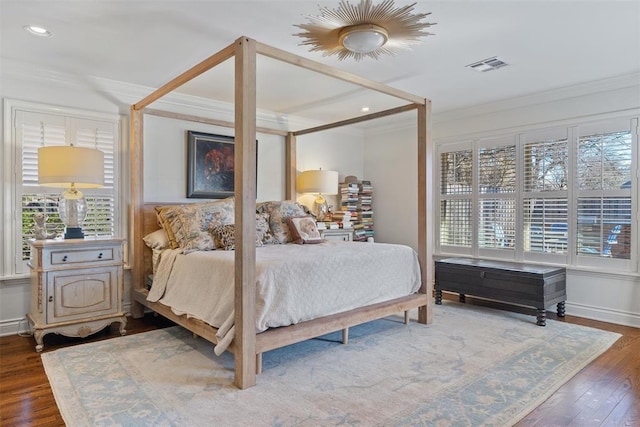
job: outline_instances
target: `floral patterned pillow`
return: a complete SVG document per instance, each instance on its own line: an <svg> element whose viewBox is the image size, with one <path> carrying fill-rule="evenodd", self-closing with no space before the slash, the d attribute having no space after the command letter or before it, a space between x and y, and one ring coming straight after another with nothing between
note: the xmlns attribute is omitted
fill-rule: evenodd
<svg viewBox="0 0 640 427"><path fill-rule="evenodd" d="M267 213L256 213L256 229L257 237L261 242L263 244L277 244L278 242L275 237L270 227L269 221L270 215Z"/></svg>
<svg viewBox="0 0 640 427"><path fill-rule="evenodd" d="M160 224L166 232L171 248L183 248L185 253L200 250L211 250L216 248L216 244L209 231L209 225L213 223L220 225L234 222L234 199L230 198L207 202L189 204L162 206L156 207L156 211Z"/></svg>
<svg viewBox="0 0 640 427"><path fill-rule="evenodd" d="M168 205L166 206L156 206L155 209L158 223L166 232L170 248L173 249L180 247L176 239L174 231L181 227L177 215L179 211L183 208L183 205Z"/></svg>
<svg viewBox="0 0 640 427"><path fill-rule="evenodd" d="M293 238L291 234L286 220L291 217L296 217L303 216L310 213L307 208L293 201L283 201L281 202L266 202L260 206L260 208L270 213L269 225L276 241L279 243L287 243L293 241Z"/></svg>

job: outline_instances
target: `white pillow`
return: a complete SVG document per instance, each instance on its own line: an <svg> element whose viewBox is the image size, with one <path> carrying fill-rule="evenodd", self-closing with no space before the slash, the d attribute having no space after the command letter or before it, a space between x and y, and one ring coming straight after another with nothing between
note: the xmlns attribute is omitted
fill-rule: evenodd
<svg viewBox="0 0 640 427"><path fill-rule="evenodd" d="M169 248L169 240L166 231L163 229L159 229L143 237L143 240L147 246L153 249L165 249Z"/></svg>

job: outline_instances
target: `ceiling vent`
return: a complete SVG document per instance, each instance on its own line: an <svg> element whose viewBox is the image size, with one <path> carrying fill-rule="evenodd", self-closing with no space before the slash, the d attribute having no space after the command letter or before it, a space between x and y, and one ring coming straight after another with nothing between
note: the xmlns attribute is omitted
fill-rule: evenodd
<svg viewBox="0 0 640 427"><path fill-rule="evenodd" d="M492 57L476 62L475 62L466 66L474 70L481 72L485 72L497 69L508 65L507 63L500 59L496 57Z"/></svg>

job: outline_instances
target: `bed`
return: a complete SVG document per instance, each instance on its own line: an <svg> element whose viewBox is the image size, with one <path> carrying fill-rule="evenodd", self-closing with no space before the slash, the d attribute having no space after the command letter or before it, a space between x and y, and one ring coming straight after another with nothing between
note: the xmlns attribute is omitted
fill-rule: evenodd
<svg viewBox="0 0 640 427"><path fill-rule="evenodd" d="M130 147L131 159L131 214L132 316L141 317L146 307L172 320L202 337L234 353L235 386L246 388L255 385L263 352L341 329L345 335L348 327L400 312L418 309L418 322L425 324L432 322L431 302L433 270L428 232L432 222L428 213L430 200L427 183L429 166L428 129L430 101L303 58L260 43L246 37L241 37L232 44L188 70L131 107ZM270 319L261 324L260 293L256 291L265 260L287 256L286 251L319 255L324 248L347 252L358 245L361 252L365 247L369 257L384 257L373 252L393 249L396 245L357 243L341 243L344 247L331 247L332 243L301 246L288 244L256 249L256 131L282 135L285 145L285 194L288 199L296 199L296 138L302 135L412 110L417 111L418 248L409 258L415 266L407 270L412 278L405 289L393 289L372 299L358 297L340 306L293 318L290 322L270 324ZM213 321L204 315L195 315L186 308L172 308L168 303L167 290L173 287L170 279L166 281L164 290L150 293L146 285L153 266L151 250L144 244L143 237L158 229L156 203L145 202L143 190L143 118L146 113L171 118L191 119L185 116L149 109L149 105L181 85L230 58L235 59L235 121L231 123L209 120L214 124L235 128L235 211L234 215L235 251L198 251L182 256L181 260L222 256L233 271L232 286L234 297L228 308ZM312 128L286 132L256 127L256 55L262 55L405 100L410 104L380 112ZM207 122L206 118L192 118L195 122ZM233 330L231 341L227 333L231 326ZM174 263L182 255L176 250Z"/></svg>

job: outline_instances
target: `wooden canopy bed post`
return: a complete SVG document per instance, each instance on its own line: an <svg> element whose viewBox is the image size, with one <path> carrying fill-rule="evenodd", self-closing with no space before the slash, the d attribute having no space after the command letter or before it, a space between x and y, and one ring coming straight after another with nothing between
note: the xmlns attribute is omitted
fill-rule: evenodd
<svg viewBox="0 0 640 427"><path fill-rule="evenodd" d="M255 238L256 182L256 52L255 41L247 38L241 38L236 42L235 65L235 167L234 171L235 187L235 213L236 235L235 258L235 296L234 305L235 327L234 350L235 372L235 384L243 390L256 384L256 345L255 310L256 278L255 272L256 250Z"/></svg>
<svg viewBox="0 0 640 427"><path fill-rule="evenodd" d="M429 100L418 106L417 113L418 183L418 225L418 258L420 263L422 284L419 291L429 296L433 295L433 274L432 249L428 239L429 233L432 229L430 225L431 218L428 212L431 212L429 204L432 199L428 177L434 175L430 173L429 165L432 165L431 150L429 146L429 131L431 104ZM431 323L433 319L433 313L429 305L418 308L418 322L426 324Z"/></svg>
<svg viewBox="0 0 640 427"><path fill-rule="evenodd" d="M144 289L145 284L144 255L144 248L143 235L144 223L143 204L144 200L143 191L144 167L143 150L143 115L141 110L137 109L132 105L130 109L131 114L130 123L130 195L131 201L130 208L130 225L131 229L130 234L134 240L129 245L133 252L132 258L133 266L131 273L132 292L131 305L131 315L135 318L141 318L144 314L144 305L137 301L133 297L135 290Z"/></svg>
<svg viewBox="0 0 640 427"><path fill-rule="evenodd" d="M130 219L133 256L132 287L132 316L142 317L144 308L148 307L215 344L219 344L218 329L200 319L175 314L169 306L156 299L150 301L146 283L149 266L150 251L144 245L142 237L158 229L156 214L152 204L144 202L143 116L144 112L164 117L232 127L235 131L234 182L235 188L235 208L234 215L236 239L234 258L234 334L229 350L235 354L235 384L242 389L256 385L256 374L261 370L261 353L277 348L403 311L418 308L420 324L432 322L431 297L433 285L432 247L428 238L433 228L432 218L428 213L433 209L430 184L433 153L429 139L430 102L422 98L259 43L246 37L240 37L232 44L181 74L131 107L130 140L131 192ZM296 136L353 124L412 110L417 110L418 182L418 249L417 254L421 280L419 291L407 295L278 328L270 328L256 335L256 253L255 242L256 220L256 131L284 136L286 148L285 155L285 195L287 199L296 199L297 153ZM409 104L387 110L308 129L287 132L257 127L256 118L256 59L259 54L407 101ZM231 123L180 114L147 109L148 105L182 85L232 57L235 61L235 122Z"/></svg>
<svg viewBox="0 0 640 427"><path fill-rule="evenodd" d="M297 186L296 182L297 176L297 150L296 137L293 132L289 132L285 138L285 198L288 200L294 200L296 197L296 192Z"/></svg>

